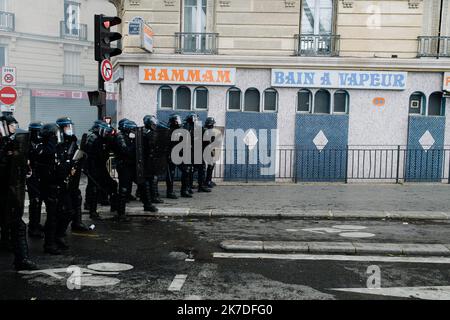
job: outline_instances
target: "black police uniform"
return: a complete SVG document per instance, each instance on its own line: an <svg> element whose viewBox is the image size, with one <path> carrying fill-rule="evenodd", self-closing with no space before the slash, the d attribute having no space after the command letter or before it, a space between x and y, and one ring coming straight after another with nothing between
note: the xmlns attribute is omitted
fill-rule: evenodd
<svg viewBox="0 0 450 320"><path fill-rule="evenodd" d="M137 125L131 121L126 121L123 125L122 130L118 134L115 141L114 151L119 181L119 190L117 212L117 216L118 220L126 220L126 204L134 182L136 182L136 140L135 142Z"/></svg>
<svg viewBox="0 0 450 320"><path fill-rule="evenodd" d="M87 155L84 167L84 171L88 178L88 184L86 190L86 195L85 199L88 210L92 219L96 219L101 218L97 212L97 204L100 190L105 192L110 196L111 212L117 211L117 182L111 178L106 166L108 160L114 143L114 138L112 135L113 130L106 122L100 121L96 121L96 122L91 130L85 138L86 142L82 149Z"/></svg>
<svg viewBox="0 0 450 320"><path fill-rule="evenodd" d="M28 169L27 165L29 148L29 133L18 129L14 133L9 127L16 126L17 122L12 116L2 116L0 119L0 165L0 227L7 235L6 241L11 241L15 258L14 263L16 270L34 270L38 268L29 258L28 246L26 235L26 225L22 219L24 211L25 193L26 176Z"/></svg>
<svg viewBox="0 0 450 320"><path fill-rule="evenodd" d="M41 224L41 215L42 201L40 197L39 183L39 179L36 166L37 152L37 147L41 142L40 135L40 131L43 126L43 122L34 122L29 124L28 131L29 129L30 137L29 164L31 171L26 181L29 201L29 216L28 235L31 237L40 238L44 238L43 227Z"/></svg>
<svg viewBox="0 0 450 320"><path fill-rule="evenodd" d="M215 163L208 163L206 168L206 172L205 183L206 187L211 188L215 186L215 184L212 180L212 177L215 166ZM206 130L213 129L216 122L214 118L212 117L208 117L205 122L204 128L204 132ZM205 142L204 143L204 149L211 143L215 141L215 136L211 137L211 142ZM212 153L212 157L216 154Z"/></svg>

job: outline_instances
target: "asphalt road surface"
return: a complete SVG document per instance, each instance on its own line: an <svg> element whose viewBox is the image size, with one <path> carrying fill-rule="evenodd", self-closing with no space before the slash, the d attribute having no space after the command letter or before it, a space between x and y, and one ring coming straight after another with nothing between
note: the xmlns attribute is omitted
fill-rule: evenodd
<svg viewBox="0 0 450 320"><path fill-rule="evenodd" d="M51 256L42 254L42 240L30 240L30 251L42 270L34 273L17 273L11 269L12 255L0 251L0 299L187 299L191 300L206 299L287 299L291 300L320 299L402 299L428 298L450 299L450 275L449 264L427 262L416 263L374 261L370 258L359 261L346 261L346 256L333 256L326 260L319 260L311 256L305 259L289 255L275 259L271 256L261 256L250 252L239 259L229 256L217 257L217 253L226 254L220 247L220 241L234 239L308 241L346 241L339 233L316 233L303 229L320 228L331 228L341 225L352 225L363 226L374 236L359 241L394 242L449 243L448 223L442 222L409 223L390 221L349 221L234 219L166 219L136 218L127 224L108 220L95 222L96 228L92 234L86 235L67 233L71 249L61 256ZM369 290L368 285L377 287Z"/></svg>

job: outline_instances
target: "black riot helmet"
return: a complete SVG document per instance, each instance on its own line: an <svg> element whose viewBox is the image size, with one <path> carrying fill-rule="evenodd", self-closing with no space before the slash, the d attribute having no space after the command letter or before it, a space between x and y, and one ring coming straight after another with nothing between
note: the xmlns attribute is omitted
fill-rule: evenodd
<svg viewBox="0 0 450 320"><path fill-rule="evenodd" d="M210 129L214 128L214 126L216 123L215 119L212 117L208 117L205 121L205 128Z"/></svg>
<svg viewBox="0 0 450 320"><path fill-rule="evenodd" d="M72 136L75 134L74 131L74 124L72 120L68 117L63 117L56 120L56 123L60 129L60 130L64 135L68 136Z"/></svg>
<svg viewBox="0 0 450 320"><path fill-rule="evenodd" d="M159 124L159 122L155 115L147 115L143 118L143 122L146 129L152 130L156 130Z"/></svg>
<svg viewBox="0 0 450 320"><path fill-rule="evenodd" d="M181 117L177 114L172 114L169 118L168 124L169 124L170 129L176 129L181 128L182 124L182 122Z"/></svg>
<svg viewBox="0 0 450 320"><path fill-rule="evenodd" d="M48 123L44 125L43 126L40 131L40 135L43 141L45 142L49 142L60 143L61 141L61 135L59 127L56 123Z"/></svg>
<svg viewBox="0 0 450 320"><path fill-rule="evenodd" d="M128 120L123 123L123 127L122 131L126 133L129 133L135 131L137 129L137 125L134 121Z"/></svg>
<svg viewBox="0 0 450 320"><path fill-rule="evenodd" d="M0 136L7 137L14 134L18 128L18 123L16 119L11 115L5 115L1 117L0 128Z"/></svg>
<svg viewBox="0 0 450 320"><path fill-rule="evenodd" d="M129 121L129 119L125 118L121 119L118 123L118 130L121 130L119 131L123 130L123 126L125 122Z"/></svg>
<svg viewBox="0 0 450 320"><path fill-rule="evenodd" d="M97 129L93 132L97 132L99 136L105 138L109 136L112 136L114 132L114 129L106 122L101 120L97 120L94 124L94 125L96 128Z"/></svg>
<svg viewBox="0 0 450 320"><path fill-rule="evenodd" d="M42 128L44 124L42 122L36 121L38 122L31 122L28 127L28 131L30 132L30 138L31 142L36 143L38 143L40 139L40 131Z"/></svg>
<svg viewBox="0 0 450 320"><path fill-rule="evenodd" d="M185 122L189 125L195 125L199 119L198 120L198 115L194 113L190 113L185 119Z"/></svg>

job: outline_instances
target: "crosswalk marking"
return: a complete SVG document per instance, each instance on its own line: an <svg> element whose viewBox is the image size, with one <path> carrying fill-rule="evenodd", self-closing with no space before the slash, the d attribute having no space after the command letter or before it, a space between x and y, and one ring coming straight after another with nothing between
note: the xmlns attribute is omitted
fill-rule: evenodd
<svg viewBox="0 0 450 320"><path fill-rule="evenodd" d="M174 279L168 289L170 291L180 291L184 284L187 278L187 275L176 275Z"/></svg>

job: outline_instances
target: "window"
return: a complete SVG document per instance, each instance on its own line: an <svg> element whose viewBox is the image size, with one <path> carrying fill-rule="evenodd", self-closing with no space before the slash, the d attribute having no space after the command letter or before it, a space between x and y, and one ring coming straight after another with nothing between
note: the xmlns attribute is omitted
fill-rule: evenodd
<svg viewBox="0 0 450 320"><path fill-rule="evenodd" d="M8 0L0 0L0 11L2 12L6 12L10 11L8 9Z"/></svg>
<svg viewBox="0 0 450 320"><path fill-rule="evenodd" d="M278 100L278 94L276 90L271 88L264 91L264 111L275 111L277 110Z"/></svg>
<svg viewBox="0 0 450 320"><path fill-rule="evenodd" d="M343 90L339 90L334 93L334 113L346 113L348 112L349 100L349 96L347 91Z"/></svg>
<svg viewBox="0 0 450 320"><path fill-rule="evenodd" d="M303 89L299 91L297 95L297 111L300 112L310 112L311 108L312 100L312 95L310 91L305 89Z"/></svg>
<svg viewBox="0 0 450 320"><path fill-rule="evenodd" d="M6 65L6 48L4 47L0 47L0 67L2 67Z"/></svg>
<svg viewBox="0 0 450 320"><path fill-rule="evenodd" d="M183 87L179 87L176 91L176 109L181 110L190 110L191 108L191 92L189 88L182 86Z"/></svg>
<svg viewBox="0 0 450 320"><path fill-rule="evenodd" d="M443 96L442 92L435 92L430 95L429 99L428 108L428 115L431 116L443 116L444 114L444 103Z"/></svg>
<svg viewBox="0 0 450 320"><path fill-rule="evenodd" d="M301 34L312 34L316 35L323 34L332 34L333 16L333 0L303 0L302 3L301 31Z"/></svg>
<svg viewBox="0 0 450 320"><path fill-rule="evenodd" d="M318 90L315 95L314 104L314 113L323 114L330 114L330 93L326 90Z"/></svg>
<svg viewBox="0 0 450 320"><path fill-rule="evenodd" d="M194 92L195 106L196 109L207 109L208 107L208 92L207 88L203 87L198 87L200 88L196 88Z"/></svg>
<svg viewBox="0 0 450 320"><path fill-rule="evenodd" d="M79 36L80 34L80 4L76 2L68 0L64 1L64 17L65 31L65 35L75 36Z"/></svg>
<svg viewBox="0 0 450 320"><path fill-rule="evenodd" d="M206 33L206 13L207 11L206 6L206 0L184 0L184 33ZM195 52L200 50L205 47L206 43L205 42L206 38L201 36L192 35L184 39L184 49Z"/></svg>
<svg viewBox="0 0 450 320"><path fill-rule="evenodd" d="M419 114L417 115L423 114L423 110L425 109L425 105L426 99L424 94L420 92L415 92L410 96L409 105L409 114Z"/></svg>
<svg viewBox="0 0 450 320"><path fill-rule="evenodd" d="M231 110L240 110L241 108L241 90L237 88L230 88L228 92L228 109Z"/></svg>
<svg viewBox="0 0 450 320"><path fill-rule="evenodd" d="M258 90L254 88L250 88L245 92L244 107L244 111L257 112L261 111L260 110L260 94Z"/></svg>
<svg viewBox="0 0 450 320"><path fill-rule="evenodd" d="M81 67L80 63L81 59L81 55L80 52L65 51L64 54L64 74L69 75L80 75L80 71Z"/></svg>
<svg viewBox="0 0 450 320"><path fill-rule="evenodd" d="M159 89L158 98L158 107L161 108L173 109L173 90L171 87L167 86L163 86Z"/></svg>

